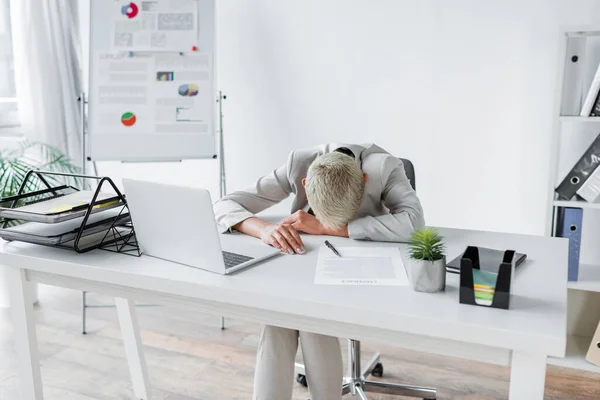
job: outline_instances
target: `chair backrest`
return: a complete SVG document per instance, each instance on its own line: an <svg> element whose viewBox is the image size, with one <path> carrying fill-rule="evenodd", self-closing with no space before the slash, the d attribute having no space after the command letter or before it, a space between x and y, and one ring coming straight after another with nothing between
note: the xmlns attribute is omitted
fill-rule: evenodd
<svg viewBox="0 0 600 400"><path fill-rule="evenodd" d="M411 185L414 190L416 190L416 179L414 166L412 162L410 160L401 158L400 159L403 163L406 175L409 180Z"/></svg>

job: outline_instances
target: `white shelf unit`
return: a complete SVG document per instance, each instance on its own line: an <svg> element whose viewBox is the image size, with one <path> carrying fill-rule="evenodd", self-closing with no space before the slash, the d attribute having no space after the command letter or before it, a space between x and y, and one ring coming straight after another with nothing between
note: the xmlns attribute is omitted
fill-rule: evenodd
<svg viewBox="0 0 600 400"><path fill-rule="evenodd" d="M573 201L554 200L553 202L553 206L556 207L568 207L573 208L592 209L596 209L600 210L600 203L590 203L583 201Z"/></svg>
<svg viewBox="0 0 600 400"><path fill-rule="evenodd" d="M594 264L589 264L581 263L579 269L579 277L578 281L567 282L567 286L569 289L593 292L600 292L600 265Z"/></svg>
<svg viewBox="0 0 600 400"><path fill-rule="evenodd" d="M546 229L547 235L555 235L557 210L562 207L584 208L584 218L595 213L600 217L600 204L574 200L556 200L555 188L566 173L567 160L574 163L583 153L575 154L577 146L565 145L590 138L590 134L600 134L600 117L583 117L579 115L594 72L600 61L600 27L579 27L563 30L560 35L561 45L553 126L551 156L551 170L548 194L548 211ZM600 367L586 361L585 357L592 339L591 326L596 327L600 313L597 311L589 312L583 304L597 303L600 308L600 302L596 302L600 297L600 259L597 264L580 264L578 282L566 282L569 293L568 316L570 333L567 337L566 358L548 358L548 364L575 369L600 373ZM585 324L577 324L582 320L588 320Z"/></svg>
<svg viewBox="0 0 600 400"><path fill-rule="evenodd" d="M600 123L600 117L593 117L571 116L561 116L560 115L559 120L564 123L582 123L580 122L589 123Z"/></svg>
<svg viewBox="0 0 600 400"><path fill-rule="evenodd" d="M566 354L565 358L559 358L549 357L547 363L551 365L592 372L600 373L600 367L590 363L585 360L586 353L592 340L592 336L576 336L572 335L568 337Z"/></svg>

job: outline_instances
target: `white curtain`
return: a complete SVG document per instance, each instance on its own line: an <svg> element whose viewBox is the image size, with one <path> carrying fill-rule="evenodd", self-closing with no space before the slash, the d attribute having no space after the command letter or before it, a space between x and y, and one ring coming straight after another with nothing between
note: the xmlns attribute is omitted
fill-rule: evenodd
<svg viewBox="0 0 600 400"><path fill-rule="evenodd" d="M19 105L19 113L25 137L31 140L45 143L59 149L76 162L81 161L80 114L77 98L82 90L81 49L79 34L77 0L10 0L16 88Z"/></svg>

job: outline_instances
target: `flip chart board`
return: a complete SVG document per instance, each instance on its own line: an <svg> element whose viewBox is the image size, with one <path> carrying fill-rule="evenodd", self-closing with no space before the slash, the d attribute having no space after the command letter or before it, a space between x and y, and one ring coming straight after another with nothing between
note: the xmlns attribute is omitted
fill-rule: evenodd
<svg viewBox="0 0 600 400"><path fill-rule="evenodd" d="M164 161L215 157L216 100L215 77L215 0L91 0L90 64L88 105L87 156L94 161L110 160L127 161Z"/></svg>

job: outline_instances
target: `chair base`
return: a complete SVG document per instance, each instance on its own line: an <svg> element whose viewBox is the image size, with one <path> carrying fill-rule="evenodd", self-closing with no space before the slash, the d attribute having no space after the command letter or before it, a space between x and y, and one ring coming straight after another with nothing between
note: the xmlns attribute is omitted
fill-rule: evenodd
<svg viewBox="0 0 600 400"><path fill-rule="evenodd" d="M361 370L360 361L360 342L355 340L349 340L348 355L348 376L344 378L342 386L342 395L344 396L349 394L362 400L368 400L366 393L377 393L420 398L426 400L433 400L437 399L436 389L432 388L368 380L370 375L381 376L384 371L380 362L380 353L376 353L369 361L367 365ZM295 363L296 371L299 377L298 381L304 384L306 375L304 364Z"/></svg>

